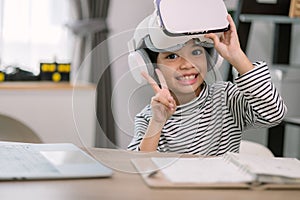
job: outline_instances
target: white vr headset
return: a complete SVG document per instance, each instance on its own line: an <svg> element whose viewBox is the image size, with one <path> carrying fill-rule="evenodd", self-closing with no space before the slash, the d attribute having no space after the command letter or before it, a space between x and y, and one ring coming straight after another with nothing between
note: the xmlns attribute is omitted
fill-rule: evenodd
<svg viewBox="0 0 300 200"><path fill-rule="evenodd" d="M225 31L229 30L229 23L227 19L227 10L223 0L154 0L155 8L154 12L143 20L137 27L132 38L128 44L129 50L128 63L133 76L137 82L141 83L143 80L140 74L141 71L147 71L153 78L155 73L154 68L147 54L143 48L147 47L149 49L155 52L173 52L182 48L189 40L197 38L203 47L209 48L213 47L213 40L204 37L204 34L211 33L215 33L220 37Z"/></svg>

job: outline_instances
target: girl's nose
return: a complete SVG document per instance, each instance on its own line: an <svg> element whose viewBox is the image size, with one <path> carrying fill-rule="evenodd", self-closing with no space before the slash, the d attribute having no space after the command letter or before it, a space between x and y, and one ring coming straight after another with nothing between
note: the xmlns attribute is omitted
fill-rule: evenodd
<svg viewBox="0 0 300 200"><path fill-rule="evenodd" d="M180 64L180 69L189 69L193 67L193 64L187 59L182 57L182 62Z"/></svg>

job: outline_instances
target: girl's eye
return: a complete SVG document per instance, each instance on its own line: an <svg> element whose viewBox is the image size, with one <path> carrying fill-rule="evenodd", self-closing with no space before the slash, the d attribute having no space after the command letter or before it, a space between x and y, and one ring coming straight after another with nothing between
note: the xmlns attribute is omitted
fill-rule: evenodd
<svg viewBox="0 0 300 200"><path fill-rule="evenodd" d="M198 49L192 51L192 55L201 55L202 54L202 50Z"/></svg>
<svg viewBox="0 0 300 200"><path fill-rule="evenodd" d="M169 55L165 57L168 59L175 59L179 56L178 55L174 54L169 54Z"/></svg>

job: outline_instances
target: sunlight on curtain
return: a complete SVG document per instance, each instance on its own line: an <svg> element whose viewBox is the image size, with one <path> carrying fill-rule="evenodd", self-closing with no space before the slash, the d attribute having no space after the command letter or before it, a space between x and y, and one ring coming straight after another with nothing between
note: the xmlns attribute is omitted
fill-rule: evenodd
<svg viewBox="0 0 300 200"><path fill-rule="evenodd" d="M6 66L10 65L17 66L37 74L39 73L39 62L51 62L55 61L60 62L71 62L73 50L73 40L72 35L64 25L70 20L69 0L2 0L2 7L1 11L3 11L2 18L2 27L0 27L2 38L0 41L2 41L0 54L1 62L1 66Z"/></svg>

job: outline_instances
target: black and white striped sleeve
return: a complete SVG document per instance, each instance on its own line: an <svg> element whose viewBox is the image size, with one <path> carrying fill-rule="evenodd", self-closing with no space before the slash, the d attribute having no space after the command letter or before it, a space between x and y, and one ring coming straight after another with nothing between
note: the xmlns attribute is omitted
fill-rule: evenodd
<svg viewBox="0 0 300 200"><path fill-rule="evenodd" d="M242 130L248 127L267 127L274 126L280 123L283 119L287 111L287 109L282 98L272 82L268 67L265 62L257 62L252 64L256 67L254 69L236 78L236 85L229 84L226 90L228 91L227 96L227 103L231 112L237 124Z"/></svg>
<svg viewBox="0 0 300 200"><path fill-rule="evenodd" d="M138 114L135 117L135 118L134 137L132 139L130 143L127 148L128 150L139 151L139 146L145 134L149 124L150 118L151 117L149 113L150 113L150 106L148 105Z"/></svg>

